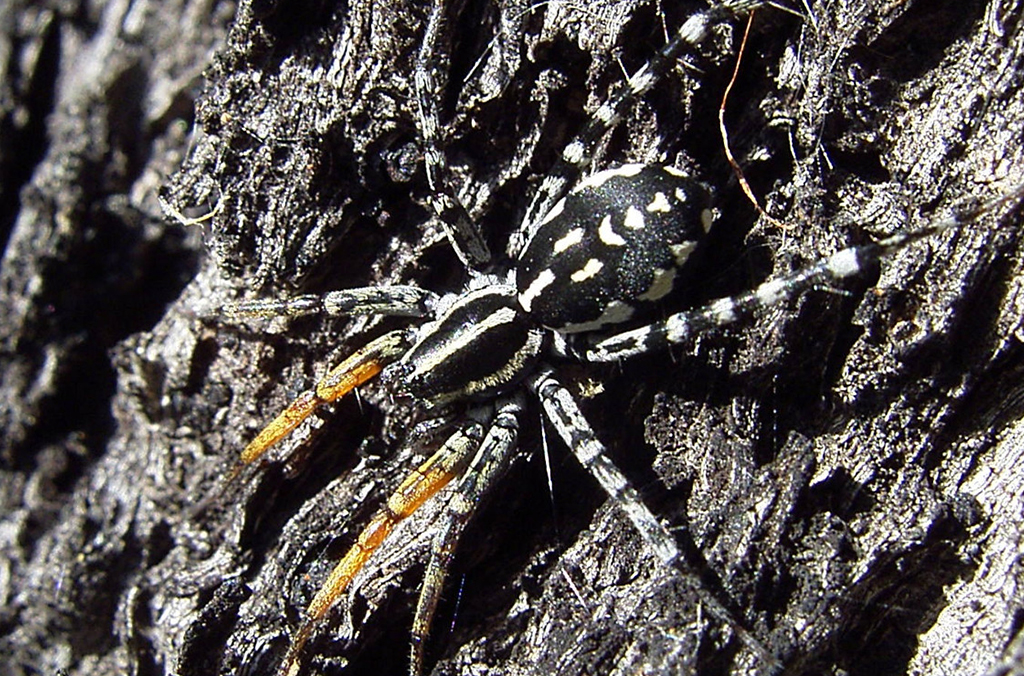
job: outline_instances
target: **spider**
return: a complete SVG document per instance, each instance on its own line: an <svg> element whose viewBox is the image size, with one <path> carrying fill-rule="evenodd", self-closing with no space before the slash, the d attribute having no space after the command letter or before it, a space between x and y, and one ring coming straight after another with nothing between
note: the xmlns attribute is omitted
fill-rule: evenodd
<svg viewBox="0 0 1024 676"><path fill-rule="evenodd" d="M905 246L975 218L993 204L965 206L952 217L860 247L846 249L792 275L774 279L747 293L623 332L617 329L674 288L714 220L714 195L701 179L671 168L632 164L599 172L577 183L600 141L634 99L656 84L683 48L701 42L710 26L762 4L753 0L733 0L693 16L677 32L666 48L610 99L562 154L562 161L541 185L511 246L511 268L497 266L479 233L455 195L437 136L432 55L442 5L435 6L415 76L428 178L436 192L432 203L458 257L472 273L464 292L439 296L414 286L355 289L278 301L252 301L227 305L222 312L229 318L334 314L376 314L425 318L420 326L384 333L334 368L315 388L302 394L262 431L242 453L242 463L254 463L320 405L334 401L379 374L385 387L438 413L458 417L442 446L394 492L341 561L310 605L280 669L283 675L301 671L304 645L361 568L396 525L453 480L455 485L434 535L432 553L413 624L412 671L419 671L423 658L422 648L455 545L477 502L500 479L515 452L526 392L536 397L553 428L633 524L650 553L688 578L675 540L610 460L568 389L557 380L550 362L567 357L588 362L612 362L693 340L695 336L740 321L759 310L785 303L811 289L858 276L880 259ZM771 664L776 659L693 579L692 583L712 615L732 628L749 649Z"/></svg>

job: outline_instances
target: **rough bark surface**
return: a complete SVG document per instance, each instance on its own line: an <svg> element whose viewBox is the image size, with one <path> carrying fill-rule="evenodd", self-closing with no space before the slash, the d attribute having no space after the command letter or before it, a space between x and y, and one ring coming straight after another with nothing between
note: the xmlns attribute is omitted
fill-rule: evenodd
<svg viewBox="0 0 1024 676"><path fill-rule="evenodd" d="M0 361L0 671L6 674L272 674L307 603L358 530L423 453L404 437L415 411L371 386L295 434L269 465L220 490L238 452L267 419L336 360L392 323L365 318L230 325L203 317L226 300L400 282L456 292L466 277L427 210L412 91L412 68L428 9L422 2L69 2L0 6ZM699 343L615 367L561 367L610 452L677 536L708 585L793 673L1020 674L1024 497L1024 300L1020 209L1003 204L993 214L886 260L876 276L838 291L825 289ZM1024 9L1012 1L841 1L814 5L803 19L772 8L758 12L726 116L733 150L757 193L784 228L758 218L732 177L717 132L717 112L735 57L743 23L724 26L640 104L607 143L596 166L643 159L699 168L718 192L722 216L699 284L672 306L701 305L860 242L936 218L964 199L990 197L1024 182ZM429 646L428 666L437 674L757 673L765 668L703 611L679 576L657 564L563 447L549 444L554 494L549 497L538 411L532 408L522 439L524 457L466 531ZM496 252L502 250L541 176L624 69L632 73L700 3L607 2L576 5L462 1L449 7L443 136L464 200ZM428 506L373 561L307 651L308 673L403 674L427 531L438 509Z"/></svg>

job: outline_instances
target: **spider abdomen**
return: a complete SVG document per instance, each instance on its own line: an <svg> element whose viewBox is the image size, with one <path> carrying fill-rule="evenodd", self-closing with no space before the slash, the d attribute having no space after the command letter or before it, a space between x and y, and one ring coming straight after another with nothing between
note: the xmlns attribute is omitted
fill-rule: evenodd
<svg viewBox="0 0 1024 676"><path fill-rule="evenodd" d="M565 333L591 331L629 320L639 306L657 300L671 291L684 265L712 223L711 196L705 185L670 167L630 164L594 174L577 185L544 219L522 253L516 271L519 306L541 325Z"/></svg>

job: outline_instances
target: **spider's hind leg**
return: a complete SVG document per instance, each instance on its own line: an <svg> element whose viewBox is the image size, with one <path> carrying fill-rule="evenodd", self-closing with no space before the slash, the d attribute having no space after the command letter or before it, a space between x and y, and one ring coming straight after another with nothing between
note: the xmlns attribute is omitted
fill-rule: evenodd
<svg viewBox="0 0 1024 676"><path fill-rule="evenodd" d="M492 406L482 406L469 411L461 425L431 457L410 474L389 497L383 506L364 528L353 545L339 562L307 608L304 621L295 635L279 670L279 676L296 676L300 672L303 649L313 632L325 618L329 610L399 522L410 516L455 477L461 475L480 445L493 414Z"/></svg>
<svg viewBox="0 0 1024 676"><path fill-rule="evenodd" d="M723 604L704 587L699 576L685 565L674 537L644 503L636 490L608 456L607 451L582 413L570 392L554 378L550 370L543 370L529 379L529 385L541 402L545 415L584 468L596 479L611 501L632 523L644 541L646 549L679 574L700 600L704 608L717 620L730 628L744 645L761 659L770 674L782 669L778 658L759 640L745 628Z"/></svg>
<svg viewBox="0 0 1024 676"><path fill-rule="evenodd" d="M431 557L426 570L413 623L410 665L410 676L418 676L422 671L425 644L450 564L462 533L481 500L508 470L514 458L523 404L521 395L500 402L492 425L478 451L460 480L446 506L446 510L431 544Z"/></svg>

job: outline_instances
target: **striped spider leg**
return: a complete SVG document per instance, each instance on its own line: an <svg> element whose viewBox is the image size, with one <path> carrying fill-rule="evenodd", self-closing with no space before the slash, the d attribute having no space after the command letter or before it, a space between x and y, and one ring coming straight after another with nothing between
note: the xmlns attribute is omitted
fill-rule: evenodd
<svg viewBox="0 0 1024 676"><path fill-rule="evenodd" d="M847 279L858 277L887 257L908 246L947 231L960 228L996 211L1002 206L1019 201L1024 194L1024 186L1016 186L988 200L972 201L956 206L949 217L936 220L914 230L897 233L877 242L846 248L813 265L800 269L789 275L769 280L753 290L734 297L723 298L699 309L674 314L657 323L604 337L591 336L589 345L572 353L579 359L592 362L617 362L646 352L664 349L673 344L690 343L699 335L749 318L758 311L788 302L817 287L828 288Z"/></svg>
<svg viewBox="0 0 1024 676"><path fill-rule="evenodd" d="M279 671L281 675L295 676L300 673L302 653L306 642L353 579L400 521L410 516L427 500L436 494L454 478L461 475L472 459L477 468L488 465L497 446L500 454L493 467L498 471L502 459L507 457L515 436L508 436L508 426L517 424L507 420L511 413L506 409L501 423L495 424L493 407L486 405L471 409L464 420L433 455L408 476L361 532L356 541L336 566L307 608L303 622L294 636ZM461 500L454 498L453 514L470 516L474 502L472 493L467 493ZM458 525L450 525L447 529L452 533ZM442 541L437 544L443 548L447 543Z"/></svg>

